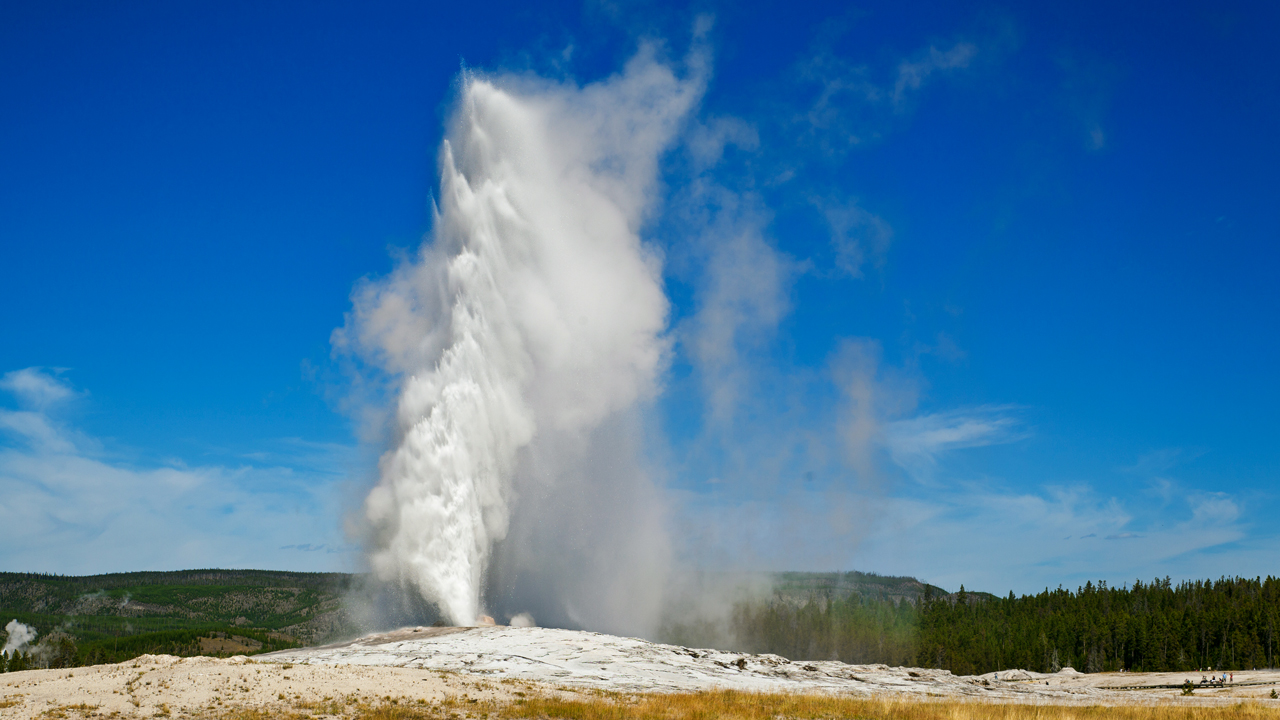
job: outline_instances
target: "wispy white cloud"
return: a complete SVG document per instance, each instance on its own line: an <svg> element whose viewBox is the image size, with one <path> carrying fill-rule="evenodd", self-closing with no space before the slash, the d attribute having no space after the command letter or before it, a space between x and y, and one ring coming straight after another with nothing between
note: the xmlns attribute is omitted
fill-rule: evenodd
<svg viewBox="0 0 1280 720"><path fill-rule="evenodd" d="M781 486L772 497L758 498L690 494L679 496L695 554L706 566L826 571L849 568L915 576L955 591L962 584L975 591L1031 593L1061 584L1071 587L1099 578L1115 584L1168 575L1176 579L1216 576L1223 573L1218 553L1227 546L1240 561L1232 571L1266 575L1278 546L1253 537L1239 518L1236 498L1216 493L1189 495L1157 521L1145 517L1135 499L1111 496L1090 485L1056 486L1027 483L1025 490L993 478L949 482L887 494L877 487L812 488L801 485Z"/></svg>
<svg viewBox="0 0 1280 720"><path fill-rule="evenodd" d="M1200 451L1174 447L1176 448L1162 448L1141 454L1134 463L1118 468L1123 472L1138 476L1162 477L1178 466L1194 460L1204 453Z"/></svg>
<svg viewBox="0 0 1280 720"><path fill-rule="evenodd" d="M917 356L931 355L947 362L958 362L967 358L968 354L955 340L950 334L940 330L935 336L935 341L931 344L920 342L915 343L914 349Z"/></svg>
<svg viewBox="0 0 1280 720"><path fill-rule="evenodd" d="M1011 413L1018 408L1011 406L980 406L919 415L887 423L884 428L883 442L895 462L918 479L927 478L936 467L940 456L959 449L980 447L1013 442L1027 437L1027 432Z"/></svg>
<svg viewBox="0 0 1280 720"><path fill-rule="evenodd" d="M326 544L317 544L306 543L302 544L294 544L281 546L280 550L295 550L303 552L324 552L329 554L333 554L343 552L349 552L351 548L335 547L331 547Z"/></svg>
<svg viewBox="0 0 1280 720"><path fill-rule="evenodd" d="M303 540L343 547L340 523L342 485L350 451L340 447L312 448L310 463L198 467L133 464L108 457L98 441L61 422L57 404L80 395L60 377L38 368L8 373L2 386L20 402L21 410L0 409L0 542L5 548L3 569L73 573L222 566L331 570L347 565L342 559L311 560L280 548ZM282 451L298 457L298 444L279 440Z"/></svg>
<svg viewBox="0 0 1280 720"><path fill-rule="evenodd" d="M883 268L893 237L893 229L887 221L862 207L856 198L837 200L825 198L814 198L813 203L822 214L831 232L831 245L834 252L836 269L852 277L860 279L863 275L863 266L868 264L877 269Z"/></svg>
<svg viewBox="0 0 1280 720"><path fill-rule="evenodd" d="M884 363L882 346L877 340L865 338L845 339L833 356L832 369L835 383L845 396L841 423L846 450L855 469L865 477L875 476L878 455L886 453L890 461L916 480L930 481L942 455L959 450L1013 442L1029 436L1012 405L986 405L920 414L917 407L923 381L912 366L898 367ZM959 353L958 348L948 347L948 353Z"/></svg>
<svg viewBox="0 0 1280 720"><path fill-rule="evenodd" d="M42 368L32 367L5 373L0 379L0 389L9 392L24 406L41 409L75 398L79 395L59 378L60 371L56 369L51 372Z"/></svg>
<svg viewBox="0 0 1280 720"><path fill-rule="evenodd" d="M1140 521L1122 499L1099 494L1092 486L1042 487L1025 491L1009 490L994 480L931 488L929 492L891 498L884 504L879 521L850 562L855 567L913 574L953 590L960 585L992 592L1034 592L1047 587L1103 579L1116 583L1167 575L1177 578L1217 576L1223 571L1213 555L1218 548L1244 540L1247 530L1234 511L1234 499L1223 495L1195 496L1186 499L1181 520L1161 524ZM1238 571L1265 571L1261 563L1255 568L1238 567Z"/></svg>
<svg viewBox="0 0 1280 720"><path fill-rule="evenodd" d="M810 57L798 65L797 78L802 84L817 88L817 93L795 123L805 130L804 136L836 158L853 147L882 138L898 117L910 108L910 101L933 77L967 69L979 52L978 44L960 41L945 50L933 46L899 61L893 69L891 80L870 66L852 62L833 50L833 37L824 37L816 44Z"/></svg>
<svg viewBox="0 0 1280 720"><path fill-rule="evenodd" d="M918 414L915 409L915 389L910 372L884 365L876 342L863 340L846 349L842 366L850 405L846 435L851 452L873 458L879 448L915 482L872 495L862 490L862 503L875 507L862 541L850 554L846 567L912 574L952 589L963 583L974 590L1031 592L1043 587L1102 579L1119 582L1162 575L1185 578L1219 572L1213 553L1247 538L1238 500L1230 494L1182 488L1170 493L1158 514L1151 513L1145 497L1101 494L1095 482L1056 487L1033 479L1014 483L1002 478L957 476L952 457L963 450L1022 441L1032 435L1015 405L989 405ZM1172 460L1165 454L1144 458L1139 467L1167 470Z"/></svg>
<svg viewBox="0 0 1280 720"><path fill-rule="evenodd" d="M898 66L897 77L892 94L892 100L895 106L901 106L910 91L918 90L929 77L939 72L967 68L978 52L978 48L973 44L965 42L958 42L949 49L944 51L932 46L917 60L903 60Z"/></svg>
<svg viewBox="0 0 1280 720"><path fill-rule="evenodd" d="M22 439L33 447L37 447L44 451L59 453L74 452L75 445L66 433L52 426L47 416L40 412L28 410L13 411L0 409L0 428Z"/></svg>
<svg viewBox="0 0 1280 720"><path fill-rule="evenodd" d="M1192 520L1199 523L1214 524L1229 524L1234 522L1240 517L1240 510L1237 504L1229 494L1219 492L1193 494L1187 501L1192 511Z"/></svg>
<svg viewBox="0 0 1280 720"><path fill-rule="evenodd" d="M727 148L733 146L749 151L757 149L760 141L758 129L753 125L740 118L729 116L715 116L704 120L696 119L692 121L685 137L685 146L699 171L713 166L720 162Z"/></svg>

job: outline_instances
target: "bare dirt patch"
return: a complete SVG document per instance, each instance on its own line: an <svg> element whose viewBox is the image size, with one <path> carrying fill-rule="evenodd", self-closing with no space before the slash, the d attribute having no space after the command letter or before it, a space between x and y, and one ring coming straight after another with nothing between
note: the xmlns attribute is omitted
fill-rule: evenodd
<svg viewBox="0 0 1280 720"><path fill-rule="evenodd" d="M229 654L246 654L256 652L262 648L262 643L251 638L238 635L228 636L222 633L217 633L213 636L199 638L200 650L203 653L224 655Z"/></svg>

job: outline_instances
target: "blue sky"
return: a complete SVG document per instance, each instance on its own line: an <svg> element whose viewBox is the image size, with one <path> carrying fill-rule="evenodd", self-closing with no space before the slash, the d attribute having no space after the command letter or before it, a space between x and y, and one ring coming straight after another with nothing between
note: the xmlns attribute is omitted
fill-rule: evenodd
<svg viewBox="0 0 1280 720"><path fill-rule="evenodd" d="M0 7L0 390L0 569L81 573L200 566L350 569L360 564L342 526L374 476L382 440L361 413L372 400L331 344L358 280L383 276L429 232L439 143L460 70L527 72L586 84L618 72L643 39L661 39L673 66L683 64L696 23L709 17L712 72L703 100L663 163L664 197L644 235L664 255L674 353L652 416L651 453L684 521L716 530L689 546L696 562L770 568L871 570L1003 593L1102 579L1273 574L1280 560L1277 337L1280 200L1280 68L1272 47L1280 12L1268 3L577 4L91 3L27 2Z"/></svg>

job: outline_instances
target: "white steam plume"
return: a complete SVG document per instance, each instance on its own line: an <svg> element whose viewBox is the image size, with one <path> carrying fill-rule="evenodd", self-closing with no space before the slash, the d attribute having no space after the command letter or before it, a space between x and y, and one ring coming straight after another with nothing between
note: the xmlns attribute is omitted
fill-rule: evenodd
<svg viewBox="0 0 1280 720"><path fill-rule="evenodd" d="M392 448L380 460L380 480L365 502L371 567L379 577L415 588L456 624L473 624L485 606L484 585L496 587L510 614L531 610L539 617L574 619L576 607L597 598L573 598L521 583L569 564L615 601L602 625L624 626L632 599L654 584L605 575L637 573L633 561L660 573L665 550L660 495L638 461L636 408L653 395L669 348L666 332L668 309L658 257L643 244L638 231L653 203L659 160L703 89L699 62L684 80L645 46L618 76L584 87L508 76L489 78L466 75L440 156L440 195L433 233L416 258L381 280L357 287L352 314L334 339L400 380ZM584 521L582 503L613 503L588 510L610 522ZM500 563L493 563L493 547L515 530ZM635 558L637 542L650 549Z"/></svg>
<svg viewBox="0 0 1280 720"><path fill-rule="evenodd" d="M36 629L13 618L5 627L7 638L4 645L0 650L0 654L20 651L26 648L37 636Z"/></svg>

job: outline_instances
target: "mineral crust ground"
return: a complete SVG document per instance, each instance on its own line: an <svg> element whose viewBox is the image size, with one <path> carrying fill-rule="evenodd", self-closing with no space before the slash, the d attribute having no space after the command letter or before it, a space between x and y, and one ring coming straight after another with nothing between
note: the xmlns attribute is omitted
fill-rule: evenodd
<svg viewBox="0 0 1280 720"><path fill-rule="evenodd" d="M1079 673L1069 668L1053 675L1013 669L979 676L956 676L945 670L850 664L834 661L792 661L776 655L738 653L676 646L589 632L543 628L497 627L406 628L333 645L289 650L259 656L259 660L323 666L391 667L443 671L497 679L521 680L563 687L625 692L693 692L715 688L759 692L899 693L923 696L961 696L1022 702L1130 704L1136 701L1182 697L1179 685L1188 680L1199 683L1199 673ZM1230 687L1197 689L1193 699L1267 698L1280 683L1280 671L1237 672Z"/></svg>
<svg viewBox="0 0 1280 720"><path fill-rule="evenodd" d="M1235 683L1222 688L1198 687L1191 697L1182 696L1177 686L1189 679L1198 684L1200 673L1079 673L1069 670L1051 675L1011 669L979 676L956 676L942 670L847 664L831 661L791 661L780 657L688 648L588 632L538 628L416 628L402 629L326 646L296 649L247 658L145 656L129 662L65 670L34 670L0 675L0 718L73 717L129 718L170 717L225 718L246 710L268 718L287 711L289 717L346 717L324 708L370 706L390 702L447 709L447 715L467 716L468 707L493 707L533 696L597 698L600 691L630 695L641 693L684 693L721 689L767 693L829 694L856 697L896 697L931 702L957 701L1044 705L1231 705L1246 700L1280 709L1280 701L1268 697L1280 684L1280 671L1235 672Z"/></svg>

